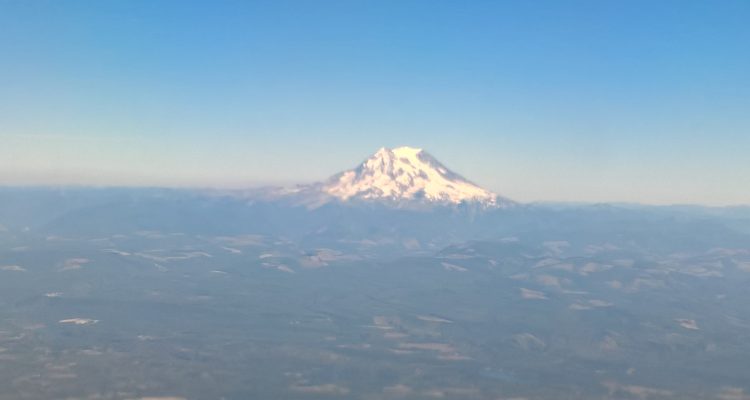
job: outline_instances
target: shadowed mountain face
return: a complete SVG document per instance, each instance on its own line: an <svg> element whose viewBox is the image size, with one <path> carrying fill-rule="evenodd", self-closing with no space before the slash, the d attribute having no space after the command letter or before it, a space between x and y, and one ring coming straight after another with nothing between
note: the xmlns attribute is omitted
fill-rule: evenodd
<svg viewBox="0 0 750 400"><path fill-rule="evenodd" d="M131 399L155 398L214 399L282 398L287 399L605 399L750 399L750 307L750 208L655 207L626 205L532 205L512 204L454 174L420 150L403 148L380 151L361 165L324 183L293 190L228 193L159 189L0 189L0 379L0 398L11 400L54 398Z"/></svg>

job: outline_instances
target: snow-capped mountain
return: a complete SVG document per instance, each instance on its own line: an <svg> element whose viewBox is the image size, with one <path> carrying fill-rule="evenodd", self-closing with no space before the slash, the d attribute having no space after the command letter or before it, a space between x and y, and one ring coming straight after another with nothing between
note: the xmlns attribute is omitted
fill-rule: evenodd
<svg viewBox="0 0 750 400"><path fill-rule="evenodd" d="M515 203L479 186L451 171L424 150L411 147L399 147L391 149L382 148L355 168L335 175L327 181L314 186L317 191L343 201L357 200L364 201L385 201L393 203L421 202L426 203L454 205L466 203L478 204L484 207L505 207Z"/></svg>

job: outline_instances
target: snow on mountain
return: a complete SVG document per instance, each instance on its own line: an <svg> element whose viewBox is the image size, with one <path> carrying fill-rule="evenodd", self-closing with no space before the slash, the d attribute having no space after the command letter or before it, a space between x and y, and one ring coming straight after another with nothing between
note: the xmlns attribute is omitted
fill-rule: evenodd
<svg viewBox="0 0 750 400"><path fill-rule="evenodd" d="M505 207L514 203L482 188L451 171L422 149L409 147L400 147L391 149L382 148L356 168L338 174L318 186L319 191L343 201L354 200L380 200L396 202L413 201L446 204L477 203L486 207Z"/></svg>

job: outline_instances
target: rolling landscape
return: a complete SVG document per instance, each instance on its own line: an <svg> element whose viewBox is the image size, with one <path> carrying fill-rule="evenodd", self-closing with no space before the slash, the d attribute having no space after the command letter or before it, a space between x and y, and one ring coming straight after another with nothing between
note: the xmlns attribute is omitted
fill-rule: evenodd
<svg viewBox="0 0 750 400"><path fill-rule="evenodd" d="M0 191L0 374L5 378L0 390L2 399L113 399L176 398L197 399L298 398L419 399L442 398L491 399L750 399L750 371L747 367L750 333L750 210L746 207L703 207L533 203L515 202L471 183L419 148L381 149L358 166L317 184L235 191L115 188L5 188Z"/></svg>

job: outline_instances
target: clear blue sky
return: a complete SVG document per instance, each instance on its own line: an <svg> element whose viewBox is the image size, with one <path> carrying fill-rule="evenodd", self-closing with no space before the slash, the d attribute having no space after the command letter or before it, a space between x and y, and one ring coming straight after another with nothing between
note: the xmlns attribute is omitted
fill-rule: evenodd
<svg viewBox="0 0 750 400"><path fill-rule="evenodd" d="M313 181L353 166L381 146L409 145L425 148L451 168L486 187L519 200L624 201L659 203L750 204L750 1L624 1L383 1L150 1L0 0L0 184L79 184L205 186L236 186Z"/></svg>

